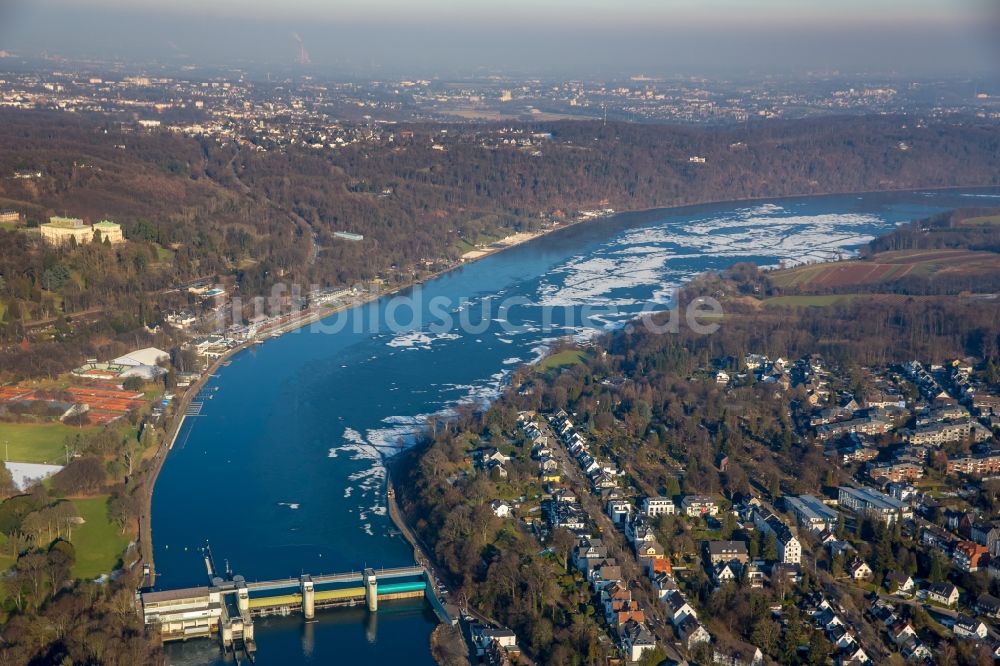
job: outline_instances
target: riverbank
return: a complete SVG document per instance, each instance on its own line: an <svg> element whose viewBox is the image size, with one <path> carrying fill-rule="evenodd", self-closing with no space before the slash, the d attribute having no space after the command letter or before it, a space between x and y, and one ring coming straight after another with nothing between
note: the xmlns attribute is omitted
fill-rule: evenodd
<svg viewBox="0 0 1000 666"><path fill-rule="evenodd" d="M157 447L142 493L142 510L139 520L139 538L141 562L149 568L149 586L155 583L155 568L152 534L152 498L160 471L185 421L186 412L194 396L198 394L213 375L227 364L233 356L254 346L263 338L256 338L244 342L228 350L214 361L185 392L175 404L175 408L162 440ZM578 224L608 217L603 215L570 221L538 232L519 232L494 243L480 254L472 258L463 258L448 265L444 268L385 291L371 294L333 308L322 307L267 331L267 336L284 335L346 310L367 305L381 298L394 295L451 272L480 259L523 244L560 230L570 228Z"/></svg>
<svg viewBox="0 0 1000 666"><path fill-rule="evenodd" d="M150 515L152 502L152 494L155 490L156 480L168 450L169 442L181 429L183 416L190 401L204 386L208 379L236 353L245 349L249 344L243 344L226 352L222 357L216 360L205 374L179 400L167 431L168 435L161 444L159 453L152 467L147 489L148 501L143 503L145 515L142 522L144 528L143 546L145 562L151 565L153 556ZM400 292L473 262L461 262L453 262L445 268L389 290L364 296L356 301L336 308L318 310L298 317L275 329L275 333L293 331L312 322L345 309L361 306L374 300ZM724 202L693 202L669 208L660 208L622 213L614 217L629 216L631 222L635 215L644 214L648 216L672 214L699 205L730 203L736 206L765 198ZM482 258L559 231L600 218L574 220L541 231L516 243L495 250ZM973 189L987 189L981 186ZM820 195L799 195L812 197Z"/></svg>

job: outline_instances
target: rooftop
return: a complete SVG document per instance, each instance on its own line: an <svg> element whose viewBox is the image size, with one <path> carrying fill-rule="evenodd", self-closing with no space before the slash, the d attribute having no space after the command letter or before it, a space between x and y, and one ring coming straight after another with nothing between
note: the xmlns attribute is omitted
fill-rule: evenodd
<svg viewBox="0 0 1000 666"><path fill-rule="evenodd" d="M82 219L78 218L73 218L58 216L51 216L48 225L54 227L71 229L83 227L84 223Z"/></svg>

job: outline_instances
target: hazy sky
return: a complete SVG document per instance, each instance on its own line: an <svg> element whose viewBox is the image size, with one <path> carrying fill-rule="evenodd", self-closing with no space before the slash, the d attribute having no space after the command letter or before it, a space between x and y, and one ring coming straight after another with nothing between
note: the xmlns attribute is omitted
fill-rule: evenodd
<svg viewBox="0 0 1000 666"><path fill-rule="evenodd" d="M207 64L253 61L268 66L293 65L298 51L292 32L300 35L315 67L366 74L370 70L416 74L469 72L478 69L554 72L577 75L638 72L654 74L723 73L764 73L823 68L900 72L908 74L998 74L1000 68L1000 0L363 0L0 0L0 49Z"/></svg>

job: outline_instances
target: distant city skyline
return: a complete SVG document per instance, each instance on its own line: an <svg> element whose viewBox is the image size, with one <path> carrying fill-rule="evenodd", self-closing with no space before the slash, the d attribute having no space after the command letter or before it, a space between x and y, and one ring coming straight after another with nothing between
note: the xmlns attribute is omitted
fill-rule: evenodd
<svg viewBox="0 0 1000 666"><path fill-rule="evenodd" d="M991 0L902 0L821 2L817 0L763 0L751 3L732 0L625 0L615 3L592 0L510 0L504 3L384 0L332 3L321 0L291 0L278 4L261 0L175 0L169 3L114 0L10 0L0 5L0 48L20 52L203 64L256 63L262 65L294 65L303 60L298 34L313 66L359 72L469 73L478 69L549 72L576 75L639 72L658 74L722 73L767 75L814 69L898 72L902 74L993 76L1000 74L1000 48L995 37L1000 27L1000 9Z"/></svg>

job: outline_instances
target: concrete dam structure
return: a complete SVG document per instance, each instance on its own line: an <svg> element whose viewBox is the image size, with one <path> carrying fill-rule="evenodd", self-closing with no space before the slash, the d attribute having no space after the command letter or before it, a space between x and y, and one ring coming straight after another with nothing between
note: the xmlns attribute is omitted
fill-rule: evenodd
<svg viewBox="0 0 1000 666"><path fill-rule="evenodd" d="M450 623L451 619L436 595L434 586L426 570L417 566L380 569L367 568L358 572L312 576L305 574L297 578L251 582L236 574L224 578L217 575L210 549L205 546L205 562L210 584L206 586L158 591L141 591L137 593L137 603L146 625L158 631L164 642L193 638L218 636L222 650L237 656L242 653L253 662L256 646L253 623L253 617L301 613L306 621L313 620L318 609L365 605L371 614L378 611L380 601L426 597L442 621Z"/></svg>

